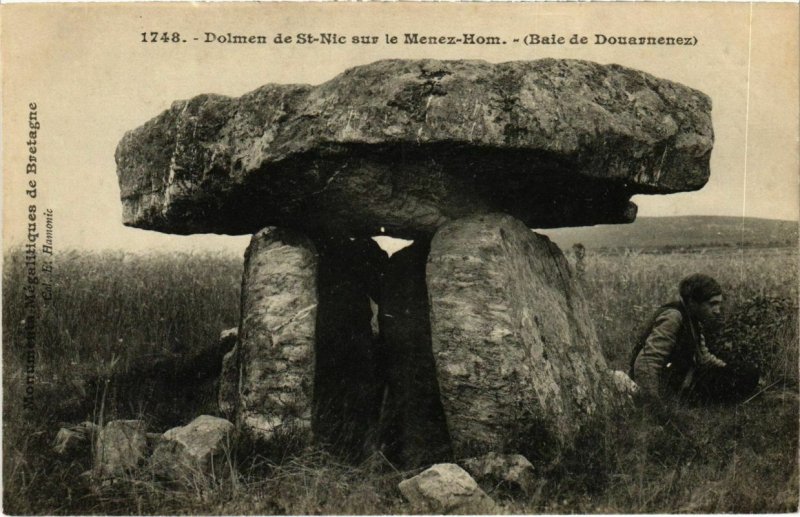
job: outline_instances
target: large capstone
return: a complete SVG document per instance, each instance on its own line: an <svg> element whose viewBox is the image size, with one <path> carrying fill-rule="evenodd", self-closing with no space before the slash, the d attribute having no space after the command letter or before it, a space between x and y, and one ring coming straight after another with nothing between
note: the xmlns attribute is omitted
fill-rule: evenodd
<svg viewBox="0 0 800 517"><path fill-rule="evenodd" d="M427 279L431 310L431 335L441 397L456 457L465 457L491 451L519 452L532 459L550 460L571 443L584 425L603 412L617 405L621 396L613 386L581 289L571 274L563 253L545 237L533 233L521 222L507 215L472 216L441 227L433 239L427 267Z"/></svg>
<svg viewBox="0 0 800 517"><path fill-rule="evenodd" d="M318 298L317 291L317 277L318 257L313 243L305 236L286 229L267 228L254 235L246 252L242 294L241 319L238 345L239 398L236 404L237 422L244 432L257 440L270 440L282 434L294 437L310 436L314 377L314 354Z"/></svg>
<svg viewBox="0 0 800 517"><path fill-rule="evenodd" d="M429 238L442 223L467 216L495 212L508 213L534 228L629 222L635 217L634 194L658 194L700 189L708 179L713 137L709 98L697 90L629 68L572 60L546 59L492 64L483 61L387 60L351 69L319 86L269 84L238 98L207 94L175 103L167 111L124 136L115 153L126 225L172 233L208 233L250 234L271 225L327 234L376 235L383 226L392 235Z"/></svg>

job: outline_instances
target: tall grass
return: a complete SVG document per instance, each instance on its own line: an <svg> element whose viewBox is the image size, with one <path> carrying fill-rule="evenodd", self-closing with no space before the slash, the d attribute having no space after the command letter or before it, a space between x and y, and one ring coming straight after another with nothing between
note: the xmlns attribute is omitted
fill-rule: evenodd
<svg viewBox="0 0 800 517"><path fill-rule="evenodd" d="M242 264L238 257L193 254L134 256L117 253L63 253L57 257L53 302L42 306L37 353L37 407L25 412L20 404L23 381L23 266L20 252L7 252L3 268L4 508L7 513L176 513L291 514L336 513L361 514L399 513L408 511L395 487L398 481L413 474L399 471L377 456L363 465L349 465L314 449L283 458L232 457L227 476L201 483L203 489L186 489L165 484L145 470L109 489L98 491L79 475L91 467L90 457L55 458L50 446L62 419L96 418L95 393L83 382L91 377L110 378L143 358L189 356L216 340L220 330L237 325ZM768 391L747 404L734 407L698 408L674 407L655 412L638 409L615 420L599 420L557 464L542 467L540 488L530 500L492 492L508 513L725 512L795 511L797 507L797 397L782 391L777 398ZM655 308L674 297L677 284L684 275L701 271L715 276L723 285L729 314L758 296L789 300L787 317L776 327L762 322L772 344L769 376L784 378L782 386L796 392L798 275L796 250L727 251L684 254L588 254L582 283L606 358L612 367L626 370L632 340ZM141 392L115 409L117 417L150 419L154 393ZM188 410L180 392L168 401L178 419ZM91 402L82 414L64 411L75 400ZM151 421L153 431L163 431L166 423Z"/></svg>
<svg viewBox="0 0 800 517"><path fill-rule="evenodd" d="M22 406L25 383L24 332L27 313L23 307L25 279L24 259L20 249L7 250L3 266L3 439L4 503L6 512L41 513L86 511L98 504L79 474L90 467L85 458L55 458L50 449L54 435L64 419L71 423L96 419L102 401L115 387L101 381L126 372L134 362L186 356L217 341L220 330L237 325L242 259L206 254L173 254L129 255L119 252L80 253L72 250L55 256L52 301L40 300L36 342L34 398L35 410L25 410ZM164 401L163 392L146 398L144 388L138 401L120 394L119 407L105 416L128 418L143 416L143 412ZM186 412L186 405L169 401L176 416ZM153 379L141 378L137 387L152 388ZM87 384L94 378L99 384Z"/></svg>
<svg viewBox="0 0 800 517"><path fill-rule="evenodd" d="M590 304L590 309L606 359L612 367L626 371L633 340L659 306L677 298L677 286L681 279L692 273L706 273L718 280L724 292L723 313L732 314L740 307L757 297L769 297L787 300L792 316L796 317L798 297L798 252L790 248L777 249L712 250L695 253L648 254L635 251L616 254L589 254L586 259L586 272L583 277L584 292ZM776 337L794 371L797 364L797 319L778 330Z"/></svg>
<svg viewBox="0 0 800 517"><path fill-rule="evenodd" d="M70 251L57 256L53 278L53 298L51 303L41 303L38 362L44 368L56 367L62 373L66 364L78 369L108 364L115 358L125 363L136 357L177 354L214 342L221 330L238 324L239 290L242 269L241 260L219 255L181 253L177 254L130 255L119 252L82 253ZM23 255L17 249L5 255L3 274L3 332L4 352L14 355L23 339L25 313L20 302L23 295Z"/></svg>

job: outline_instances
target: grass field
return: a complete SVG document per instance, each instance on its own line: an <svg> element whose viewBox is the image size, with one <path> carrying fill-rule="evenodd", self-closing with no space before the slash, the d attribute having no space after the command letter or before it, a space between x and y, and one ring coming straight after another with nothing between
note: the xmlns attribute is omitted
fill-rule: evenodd
<svg viewBox="0 0 800 517"><path fill-rule="evenodd" d="M36 361L35 410L24 410L21 404L25 382L23 287L24 273L20 252L6 253L3 275L3 511L14 514L70 514L81 513L142 514L196 513L227 514L394 514L408 511L395 485L410 473L399 472L379 456L359 465L348 465L320 450L307 450L295 456L265 458L257 456L232 458L228 475L188 490L167 486L145 471L109 489L95 490L79 475L91 467L90 457L57 458L50 447L61 422L97 421L102 385L89 380L110 379L103 419L143 417L155 432L186 422L194 415L214 410L213 383L182 391L163 380L140 378L135 390L114 385L121 375L150 359L189 357L215 341L221 330L237 325L242 259L228 256L152 254L148 256L64 253L57 257L53 303L43 306L39 319ZM556 464L543 467L539 490L527 499L493 493L507 513L785 512L798 510L798 414L797 251L787 248L666 254L620 253L587 255L582 282L609 366L626 370L631 341L654 308L672 297L675 284L688 272L706 272L719 279L726 293L726 309L730 315L755 306L744 330L753 355L763 365L766 391L743 405L723 407L666 407L656 413L638 409L599 424Z"/></svg>
<svg viewBox="0 0 800 517"><path fill-rule="evenodd" d="M798 221L791 221L723 216L676 216L674 217L637 217L633 223L627 224L601 225L586 227L549 229L543 231L563 249L569 249L574 243L580 243L590 249L613 249L632 248L654 250L695 250L705 248L742 248L775 248L796 246L798 242Z"/></svg>

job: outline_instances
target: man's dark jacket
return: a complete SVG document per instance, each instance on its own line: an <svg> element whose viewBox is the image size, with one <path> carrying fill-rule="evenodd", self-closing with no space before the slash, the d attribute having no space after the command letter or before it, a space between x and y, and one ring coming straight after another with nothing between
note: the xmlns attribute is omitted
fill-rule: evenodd
<svg viewBox="0 0 800 517"><path fill-rule="evenodd" d="M680 392L691 379L691 375L697 366L708 364L720 366L725 364L708 352L700 325L690 316L684 304L679 301L675 301L660 307L646 327L632 353L630 364L630 376L638 384L645 394L658 396L665 388L674 393Z"/></svg>

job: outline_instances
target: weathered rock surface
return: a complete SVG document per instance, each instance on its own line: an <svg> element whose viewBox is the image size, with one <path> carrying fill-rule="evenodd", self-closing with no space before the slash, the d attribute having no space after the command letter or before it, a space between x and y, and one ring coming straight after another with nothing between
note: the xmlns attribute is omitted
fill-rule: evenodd
<svg viewBox="0 0 800 517"><path fill-rule="evenodd" d="M74 455L83 452L88 452L93 442L94 437L96 436L100 429L96 424L87 421L73 426L60 428L55 438L53 446L54 451L60 455Z"/></svg>
<svg viewBox="0 0 800 517"><path fill-rule="evenodd" d="M138 467L145 458L147 451L146 425L142 420L115 420L109 422L99 431L95 443L94 466L94 474L99 477L108 478L122 476Z"/></svg>
<svg viewBox="0 0 800 517"><path fill-rule="evenodd" d="M434 465L415 477L403 481L397 486L402 494L410 503L414 512L429 514L485 514L497 512L498 508L494 502L460 466L449 463Z"/></svg>
<svg viewBox="0 0 800 517"><path fill-rule="evenodd" d="M238 357L238 328L224 330L219 337L221 342L229 342L228 352L223 356L217 398L220 412L228 418L235 418L237 402L239 395L239 381L240 375Z"/></svg>
<svg viewBox="0 0 800 517"><path fill-rule="evenodd" d="M235 345L238 341L238 327L234 327L221 331L219 338L219 347L226 350L231 350Z"/></svg>
<svg viewBox="0 0 800 517"><path fill-rule="evenodd" d="M254 235L246 252L242 294L242 311L238 349L241 377L239 383L239 397L237 403L237 423L244 432L257 439L269 440L277 434L285 433L295 435L310 432L314 373L314 355L317 302L317 255L314 245L307 237L286 229L267 228Z"/></svg>
<svg viewBox="0 0 800 517"><path fill-rule="evenodd" d="M633 402L634 398L639 391L639 387L625 372L618 370L611 371L611 376L614 388L622 395L627 398L629 402Z"/></svg>
<svg viewBox="0 0 800 517"><path fill-rule="evenodd" d="M235 426L227 420L207 415L201 415L185 426L173 428L165 432L153 453L151 462L157 472L172 479L190 481L196 477L213 474L218 475L223 473L226 467L226 452L230 451L230 438Z"/></svg>
<svg viewBox="0 0 800 517"><path fill-rule="evenodd" d="M386 455L393 461L406 466L419 465L448 460L451 456L451 448L437 382L435 365L431 345L428 293L425 281L425 272L430 243L416 240L412 245L397 252L389 260L385 276L382 303L380 307L380 326L383 338L384 359L382 363L387 389L381 424L381 433Z"/></svg>
<svg viewBox="0 0 800 517"><path fill-rule="evenodd" d="M115 153L125 224L164 232L249 234L271 225L332 234L376 235L381 227L396 236L430 235L444 222L477 213L506 212L537 228L627 222L636 216L629 197L639 193L666 193L699 189L707 182L713 139L709 98L699 91L622 66L571 60L544 59L494 64L481 61L388 60L350 69L320 86L270 84L237 98L209 94L174 103L170 109L124 136Z"/></svg>
<svg viewBox="0 0 800 517"><path fill-rule="evenodd" d="M319 253L318 280L319 303L317 313L314 418L315 438L350 457L357 457L375 447L377 440L377 424L380 411L384 380L379 371L379 336L374 334L372 326L373 307L380 304L383 275L388 259L387 255L373 239L321 238L314 242Z"/></svg>
<svg viewBox="0 0 800 517"><path fill-rule="evenodd" d="M532 495L536 489L537 483L534 467L528 459L519 454L499 454L495 452L490 452L480 457L463 460L462 465L471 476L481 485L505 489L510 492L520 492L525 495Z"/></svg>
<svg viewBox="0 0 800 517"><path fill-rule="evenodd" d="M494 450L518 452L533 460L552 458L575 437L580 428L595 414L617 403L621 396L613 387L583 295L559 249L545 237L533 233L522 223L507 215L492 214L467 218L444 225L433 238L427 269L427 278L431 309L431 335L442 400L456 457L468 457Z"/></svg>
<svg viewBox="0 0 800 517"><path fill-rule="evenodd" d="M238 357L238 343L223 357L222 364L222 368L219 381L218 400L218 407L221 413L227 418L235 418L237 403L239 396L239 383L240 375Z"/></svg>

